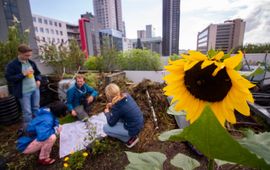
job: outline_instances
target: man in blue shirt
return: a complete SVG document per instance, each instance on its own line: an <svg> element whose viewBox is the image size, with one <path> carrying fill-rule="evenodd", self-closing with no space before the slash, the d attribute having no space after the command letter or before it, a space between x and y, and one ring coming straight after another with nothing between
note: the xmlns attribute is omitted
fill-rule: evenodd
<svg viewBox="0 0 270 170"><path fill-rule="evenodd" d="M15 96L19 100L23 114L23 121L25 127L32 119L32 117L39 108L40 94L39 88L41 79L40 72L35 63L35 62L29 59L32 55L32 49L25 44L21 44L18 48L18 57L10 62L6 67L5 76L9 84L9 89L11 94Z"/></svg>
<svg viewBox="0 0 270 170"><path fill-rule="evenodd" d="M92 87L88 86L85 82L85 78L83 75L79 74L76 77L76 82L67 92L67 105L68 109L71 113L72 116L76 116L81 120L86 120L90 111L90 107L96 97L97 97L98 93L98 92L93 89Z"/></svg>

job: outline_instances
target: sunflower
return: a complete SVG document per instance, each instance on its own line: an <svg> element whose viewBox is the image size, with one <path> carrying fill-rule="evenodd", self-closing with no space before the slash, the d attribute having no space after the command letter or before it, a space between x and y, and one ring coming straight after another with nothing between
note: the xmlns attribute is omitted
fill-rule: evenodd
<svg viewBox="0 0 270 170"><path fill-rule="evenodd" d="M164 67L170 74L166 75L164 78L168 86L164 87L165 95L173 97L172 102L177 102L174 110L184 110L187 112L186 119L193 123L201 114L206 104L209 104L215 115L223 127L225 122L226 121L236 124L236 119L234 113L234 109L235 109L245 116L250 116L250 110L247 101L253 103L254 100L249 90L254 85L242 77L240 75L234 68L241 62L243 56L241 52L238 52L235 56L224 59L224 53L220 52L211 58L197 51L189 51L189 55L182 55L183 58L175 61L169 61L169 65Z"/></svg>

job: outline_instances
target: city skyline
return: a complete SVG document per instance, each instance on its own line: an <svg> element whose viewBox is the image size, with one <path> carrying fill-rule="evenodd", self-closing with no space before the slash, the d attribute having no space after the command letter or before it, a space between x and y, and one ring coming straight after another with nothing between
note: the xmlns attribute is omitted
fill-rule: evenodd
<svg viewBox="0 0 270 170"><path fill-rule="evenodd" d="M179 49L196 49L196 41L198 32L212 23L213 24L222 22L229 19L242 18L247 22L244 40L244 44L249 43L263 43L270 42L270 38L269 34L270 30L270 9L270 3L266 0L239 0L235 1L229 0L219 0L221 1L207 0L199 3L195 0L185 1L181 0L181 11L180 18L181 22L180 31L180 38ZM126 24L126 30L127 38L136 38L138 30L144 29L145 25L150 24L155 28L156 36L162 36L162 0L150 0L146 1L140 0L122 0L123 20ZM74 5L74 1L68 0L63 1L63 0L54 1L50 0L42 1L34 0L30 0L32 13L49 17L65 21L70 23L77 24L81 14L87 11L93 13L93 5L92 0L78 0Z"/></svg>

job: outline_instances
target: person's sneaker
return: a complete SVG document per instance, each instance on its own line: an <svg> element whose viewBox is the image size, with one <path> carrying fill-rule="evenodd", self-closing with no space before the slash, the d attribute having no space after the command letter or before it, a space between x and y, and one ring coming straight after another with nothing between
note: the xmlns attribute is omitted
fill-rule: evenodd
<svg viewBox="0 0 270 170"><path fill-rule="evenodd" d="M126 145L128 148L132 148L135 144L139 142L139 138L137 136L133 136L135 137L131 137L126 143Z"/></svg>

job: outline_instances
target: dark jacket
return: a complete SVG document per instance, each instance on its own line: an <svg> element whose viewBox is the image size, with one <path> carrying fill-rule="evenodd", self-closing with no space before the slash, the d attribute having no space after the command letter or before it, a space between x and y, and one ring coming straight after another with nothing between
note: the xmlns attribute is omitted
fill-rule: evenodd
<svg viewBox="0 0 270 170"><path fill-rule="evenodd" d="M35 118L31 120L31 122L27 125L26 132L27 135L20 137L17 141L17 149L22 153L33 140L37 139L37 141L44 141L48 139L52 134L55 134L55 130L54 127L58 127L59 125L59 120L50 112L48 108L41 108L36 112L36 116Z"/></svg>
<svg viewBox="0 0 270 170"><path fill-rule="evenodd" d="M107 122L110 126L114 126L117 122L121 120L124 124L124 128L126 129L131 137L139 134L140 131L143 127L144 123L143 114L142 112L134 100L130 95L126 93L124 98L119 101L113 105L110 112L105 113L107 120Z"/></svg>
<svg viewBox="0 0 270 170"><path fill-rule="evenodd" d="M22 82L25 77L22 72L22 65L20 61L17 58L13 60L7 65L5 72L5 77L8 82L9 86L9 92L13 95L18 98L21 98L22 96ZM34 71L34 75L36 82L37 80L41 81L41 77L40 72L38 69L36 65L32 60L28 60L32 67Z"/></svg>
<svg viewBox="0 0 270 170"><path fill-rule="evenodd" d="M93 88L89 86L85 83L81 88L78 87L76 83L74 83L76 84L69 89L68 88L67 95L67 106L69 111L70 111L81 104L82 99L84 98L86 94L93 96L95 98L98 94L98 92L93 89Z"/></svg>

